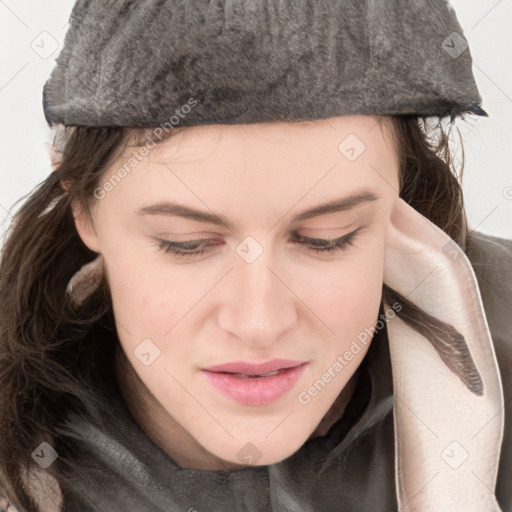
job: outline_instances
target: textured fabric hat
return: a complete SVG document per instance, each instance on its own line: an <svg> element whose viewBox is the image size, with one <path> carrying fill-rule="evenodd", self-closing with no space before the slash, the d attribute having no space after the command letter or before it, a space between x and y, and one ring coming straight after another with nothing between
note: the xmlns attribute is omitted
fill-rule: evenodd
<svg viewBox="0 0 512 512"><path fill-rule="evenodd" d="M183 126L224 123L229 124L262 122L276 120L311 120L351 114L388 114L453 115L469 112L486 115L480 107L481 98L474 80L469 47L453 10L445 0L299 0L210 0L167 1L147 0L122 1L78 0L72 12L63 48L43 92L43 110L48 123L63 123L67 125L152 127L165 123Z"/></svg>

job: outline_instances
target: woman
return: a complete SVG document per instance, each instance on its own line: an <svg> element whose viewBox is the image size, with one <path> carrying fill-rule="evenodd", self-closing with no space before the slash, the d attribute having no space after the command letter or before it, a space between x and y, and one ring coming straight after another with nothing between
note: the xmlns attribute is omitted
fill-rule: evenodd
<svg viewBox="0 0 512 512"><path fill-rule="evenodd" d="M449 141L440 124L437 144L429 138L425 117L452 118L465 113L484 115L472 74L470 52L453 53L462 30L445 2L377 4L354 2L305 2L282 5L271 2L79 2L75 5L65 45L43 93L46 120L57 129L54 170L18 211L3 251L1 272L2 491L11 510L189 510L307 511L320 510L511 510L510 378L504 370L511 356L507 310L511 300L512 243L470 231L465 222L461 190L449 159Z"/></svg>

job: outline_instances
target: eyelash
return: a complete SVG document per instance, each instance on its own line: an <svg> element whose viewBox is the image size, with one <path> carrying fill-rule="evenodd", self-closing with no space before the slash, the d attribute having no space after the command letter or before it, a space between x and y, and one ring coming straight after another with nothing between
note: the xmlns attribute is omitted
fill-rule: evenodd
<svg viewBox="0 0 512 512"><path fill-rule="evenodd" d="M335 239L310 238L294 233L294 243L300 243L308 245L307 250L325 254L346 250L354 242L356 235L360 228L352 232ZM211 249L207 248L221 244L210 244L199 250L190 251L199 244L208 240L195 240L184 242L174 242L162 239L158 239L158 248L166 253L171 253L176 256L181 257L188 257L201 255ZM326 244L330 244L325 247L319 247Z"/></svg>

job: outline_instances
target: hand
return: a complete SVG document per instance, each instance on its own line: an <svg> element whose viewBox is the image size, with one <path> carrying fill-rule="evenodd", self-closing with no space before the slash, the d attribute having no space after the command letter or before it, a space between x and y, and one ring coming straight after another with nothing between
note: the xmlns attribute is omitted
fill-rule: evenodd
<svg viewBox="0 0 512 512"><path fill-rule="evenodd" d="M385 284L433 318L416 319L416 325L428 339L397 316L388 323L388 331L395 397L394 419L395 423L395 462L400 510L462 510L466 511L499 510L494 493L503 432L503 396L497 363L475 276L468 258L451 238L401 199L397 199L391 217L387 236L384 275ZM467 383L460 375L473 370L480 380L480 394ZM446 334L431 327L436 319L451 325L445 328ZM413 315L407 320L407 302L400 316L409 323ZM448 335L456 331L457 336Z"/></svg>

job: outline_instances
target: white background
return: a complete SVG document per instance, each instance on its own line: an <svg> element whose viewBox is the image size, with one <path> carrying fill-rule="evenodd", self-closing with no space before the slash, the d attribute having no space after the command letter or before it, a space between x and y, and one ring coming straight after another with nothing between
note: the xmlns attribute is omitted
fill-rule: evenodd
<svg viewBox="0 0 512 512"><path fill-rule="evenodd" d="M50 173L47 145L52 140L43 114L41 100L43 83L47 80L62 45L70 12L74 2L70 0L0 0L0 153L1 157L0 178L0 236L4 233L17 199L28 193ZM465 200L470 227L491 235L512 238L512 68L512 0L451 0L469 44L474 63L474 75L483 99L483 107L491 117L457 122L463 136L466 160L463 184ZM37 54L52 51L52 43L56 49L51 55ZM44 49L40 39L45 38Z"/></svg>

